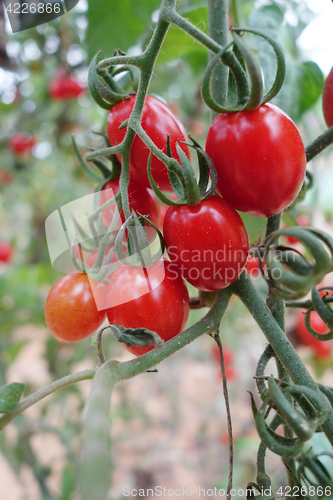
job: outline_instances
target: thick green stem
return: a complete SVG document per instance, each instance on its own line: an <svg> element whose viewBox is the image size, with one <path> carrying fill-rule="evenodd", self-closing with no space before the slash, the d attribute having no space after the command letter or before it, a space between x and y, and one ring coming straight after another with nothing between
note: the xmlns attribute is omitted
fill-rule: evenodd
<svg viewBox="0 0 333 500"><path fill-rule="evenodd" d="M222 47L226 46L228 42L228 0L208 0L207 4L208 8L208 32L210 37ZM212 97L218 104L223 105L225 104L227 92L228 66L223 65L220 60L215 66L212 73L211 84L211 93ZM216 116L215 112L211 111L211 116L212 120Z"/></svg>
<svg viewBox="0 0 333 500"><path fill-rule="evenodd" d="M229 287L243 302L256 321L274 350L276 356L284 366L288 374L295 384L305 385L315 390L319 390L316 384L300 359L295 350L273 317L245 272L244 271L238 280ZM333 446L333 414L330 407L327 419L322 426L322 429Z"/></svg>

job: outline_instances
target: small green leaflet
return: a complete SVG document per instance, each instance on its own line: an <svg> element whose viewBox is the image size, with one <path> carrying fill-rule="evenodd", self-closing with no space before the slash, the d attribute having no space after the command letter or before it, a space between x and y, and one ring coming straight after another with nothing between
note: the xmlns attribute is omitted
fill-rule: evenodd
<svg viewBox="0 0 333 500"><path fill-rule="evenodd" d="M161 338L157 333L144 328L139 328L135 329L131 328L126 328L122 326L118 325L110 325L113 332L118 341L125 343L127 347L134 346L145 347L153 345L158 349L162 350L164 346L164 342Z"/></svg>
<svg viewBox="0 0 333 500"><path fill-rule="evenodd" d="M16 408L19 402L21 396L25 387L25 384L19 383L14 382L0 387L0 413L6 413L10 412Z"/></svg>

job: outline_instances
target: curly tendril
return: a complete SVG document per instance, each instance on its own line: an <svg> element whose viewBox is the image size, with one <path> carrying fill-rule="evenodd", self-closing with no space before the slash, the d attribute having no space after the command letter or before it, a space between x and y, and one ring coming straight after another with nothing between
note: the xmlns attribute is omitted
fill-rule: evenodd
<svg viewBox="0 0 333 500"><path fill-rule="evenodd" d="M312 287L320 283L325 275L333 270L333 239L324 232L311 227L292 227L277 231L268 236L263 242L264 250L262 258L267 266L267 274L262 271L264 277L273 293L285 300L292 300L300 298L304 296L310 291ZM301 241L311 258L310 260L295 249L278 245L277 241L280 236L290 236L294 237Z"/></svg>
<svg viewBox="0 0 333 500"><path fill-rule="evenodd" d="M326 403L324 397L314 390L302 385L293 385L281 384L280 388L272 376L268 378L268 388L262 405L256 415L256 424L259 435L266 447L278 455L292 458L300 454L303 448L304 443L311 438L316 430L325 422L327 415ZM288 426L297 437L291 438L282 436L276 433L265 421L268 407L273 407L277 412L281 419L281 423ZM290 401L289 396L290 394L305 414L301 414Z"/></svg>
<svg viewBox="0 0 333 500"><path fill-rule="evenodd" d="M243 28L232 28L231 30L234 41L221 49L212 59L209 63L204 73L202 87L202 96L205 103L214 111L218 113L230 113L242 110L253 110L257 108L262 104L269 101L275 97L280 90L284 81L286 69L285 61L282 49L276 41L267 35L258 30ZM277 63L277 69L275 79L271 88L264 96L263 94L263 81L261 69L258 63L257 59L253 53L242 40L239 34L245 32L251 33L265 39L272 47L274 51ZM213 99L210 89L210 82L214 67L219 60L225 65L228 66L233 78L229 78L228 98L230 106L221 106ZM247 70L247 75L243 68L242 62L244 62ZM239 57L235 56L238 51ZM235 47L237 49L234 54Z"/></svg>

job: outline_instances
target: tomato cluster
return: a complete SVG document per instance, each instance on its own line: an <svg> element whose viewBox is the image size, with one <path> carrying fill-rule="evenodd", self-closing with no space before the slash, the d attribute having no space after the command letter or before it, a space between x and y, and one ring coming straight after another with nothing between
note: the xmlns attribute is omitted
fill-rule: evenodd
<svg viewBox="0 0 333 500"><path fill-rule="evenodd" d="M250 261L255 259L248 261L249 243L246 229L236 209L262 217L270 216L279 212L291 203L299 191L305 175L305 151L297 129L289 117L275 106L266 104L255 110L219 115L211 126L207 136L206 151L213 162L218 173L217 194L202 196L191 204L177 204L163 209L163 221L161 221L161 205L150 186L147 171L150 148L136 134L132 143L129 158L130 181L128 191L130 209L149 218L151 222L162 229L168 260L159 259L146 268L119 264L115 252L111 261L120 265L108 276L109 283L94 284L94 293L104 294L103 309L94 307L92 291L86 274L72 274L59 280L52 289L46 303L46 321L52 333L59 339L65 341L78 340L91 334L107 318L110 323L128 328L143 328L157 332L163 340L167 341L182 331L187 320L190 304L185 280L199 290L211 292L225 288L235 281ZM190 157L184 127L167 106L155 97L148 96L144 104L141 121L142 128L156 147L175 158L184 167L183 160ZM107 135L111 146L119 145L126 136L128 120L135 104L136 96L132 95L115 105L108 114ZM117 207L112 198L119 193L119 178L106 182L100 193L99 204L112 203L102 211L102 219L106 229L111 225ZM151 172L157 186L161 191L172 191L167 166L157 156L152 156ZM140 355L154 348L152 347L124 346L133 354ZM98 255L96 251L89 254L85 262L88 268L94 266ZM126 220L122 211L117 229ZM103 258L112 250L114 244L110 244ZM169 198L178 201L173 192ZM117 155L121 165L123 156ZM160 195L155 185L154 190Z"/></svg>

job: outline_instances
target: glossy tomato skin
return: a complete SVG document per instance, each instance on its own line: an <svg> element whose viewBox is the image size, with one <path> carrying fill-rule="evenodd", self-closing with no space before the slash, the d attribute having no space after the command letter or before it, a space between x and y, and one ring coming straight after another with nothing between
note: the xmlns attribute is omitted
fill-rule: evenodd
<svg viewBox="0 0 333 500"><path fill-rule="evenodd" d="M105 310L98 310L95 303L94 295L106 295L106 283L94 283L94 294L87 275L82 273L71 273L64 276L57 281L50 291L47 298L45 306L45 317L48 328L56 339L63 342L71 342L83 339L94 333L103 322L106 316Z"/></svg>
<svg viewBox="0 0 333 500"><path fill-rule="evenodd" d="M236 209L258 217L267 217L275 215L283 210L294 200L302 185L305 176L306 164L305 150L299 133L294 123L283 111L273 104L264 104L255 110L224 114L220 114L213 122L208 132L206 144L206 151L212 160L218 173L218 180L217 189L221 196Z"/></svg>
<svg viewBox="0 0 333 500"><path fill-rule="evenodd" d="M186 133L182 124L165 104L157 98L151 96L147 96L143 110L141 123L143 128L155 145L166 153L167 141L167 136L169 134L172 156L179 160L176 148L177 141L186 141ZM129 98L114 106L111 110L108 116L107 131L111 146L119 144L123 139L126 132L126 128L119 130L119 126L128 119L132 111L135 101L135 96L130 96ZM150 151L138 136L135 136L131 149L130 158L130 176L143 186L150 187L147 171L148 158ZM159 188L163 190L171 190L171 187L166 167L157 157L153 156L151 164L152 175ZM179 145L189 158L189 150L187 146L179 143Z"/></svg>
<svg viewBox="0 0 333 500"><path fill-rule="evenodd" d="M326 358L331 355L331 341L321 341L312 337L310 333L307 330L305 324L305 315L300 311L297 316L295 331L299 339L303 345L311 347L316 357L320 359ZM329 329L324 322L320 317L316 311L312 311L310 319L312 328L318 333L323 334L328 333Z"/></svg>
<svg viewBox="0 0 333 500"><path fill-rule="evenodd" d="M151 188L145 187L139 184L134 180L130 179L128 191L130 209L133 209L143 215L149 215L149 219L157 226L160 226L161 214L160 207L156 196ZM114 196L119 192L119 177L105 184L100 194L100 206L102 205ZM115 212L116 204L109 206L109 209L105 209L102 214L102 217L104 224L107 228L111 225L113 217L112 212ZM121 213L121 220L123 224L125 220L123 211ZM112 189L113 195L108 189Z"/></svg>
<svg viewBox="0 0 333 500"><path fill-rule="evenodd" d="M328 127L333 127L333 68L332 68L326 79L324 84L322 100L323 108L323 112L325 121Z"/></svg>
<svg viewBox="0 0 333 500"><path fill-rule="evenodd" d="M27 133L16 133L10 138L9 142L10 148L15 155L20 156L26 154L31 154L32 150L36 143L35 139L29 134Z"/></svg>
<svg viewBox="0 0 333 500"><path fill-rule="evenodd" d="M4 241L0 241L0 262L7 264L11 262L13 254L13 250L12 245L8 242Z"/></svg>
<svg viewBox="0 0 333 500"><path fill-rule="evenodd" d="M110 323L133 328L143 327L158 333L164 341L168 341L183 330L189 314L189 295L183 279L172 271L170 262L161 259L153 263L147 270L151 288L149 289L146 271L139 267L133 267L121 266L112 274L107 299L107 316ZM146 347L130 346L123 345L127 350L133 354L138 356L152 350L154 346Z"/></svg>
<svg viewBox="0 0 333 500"><path fill-rule="evenodd" d="M223 199L214 195L195 206L184 205L171 207L167 210L164 221L163 231L166 248L170 259L174 265L174 269L178 270L187 281L197 288L204 291L215 291L226 287L236 280L245 266L249 249L248 236L244 225L238 213Z"/></svg>

